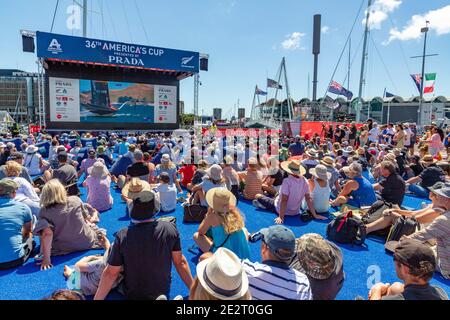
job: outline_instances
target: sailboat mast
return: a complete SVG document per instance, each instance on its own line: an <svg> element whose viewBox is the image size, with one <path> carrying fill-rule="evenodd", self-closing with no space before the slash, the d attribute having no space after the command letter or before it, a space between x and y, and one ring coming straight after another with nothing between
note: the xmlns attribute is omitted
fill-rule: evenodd
<svg viewBox="0 0 450 320"><path fill-rule="evenodd" d="M356 112L356 122L360 122L361 115L362 101L362 96L363 86L365 81L364 77L365 69L365 63L368 55L367 50L367 46L369 30L370 30L369 25L370 12L370 8L372 4L372 0L368 0L368 5L366 17L365 30L364 37L363 50L362 57L361 70L359 87L359 91Z"/></svg>
<svg viewBox="0 0 450 320"><path fill-rule="evenodd" d="M87 0L83 0L83 37L86 37L87 35Z"/></svg>

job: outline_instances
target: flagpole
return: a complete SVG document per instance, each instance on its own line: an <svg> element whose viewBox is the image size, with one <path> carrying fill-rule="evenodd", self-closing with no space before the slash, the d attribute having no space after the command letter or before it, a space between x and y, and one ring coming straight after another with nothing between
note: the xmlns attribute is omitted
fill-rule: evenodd
<svg viewBox="0 0 450 320"><path fill-rule="evenodd" d="M423 106L423 96L424 86L425 66L426 54L427 36L429 29L428 27L429 21L426 21L426 27L422 28L420 32L425 33L424 42L423 54L422 59L422 67L420 93L420 99L418 111L418 120L419 128L422 128L421 117L422 110Z"/></svg>
<svg viewBox="0 0 450 320"><path fill-rule="evenodd" d="M255 102L257 89L257 85L256 84L255 88L253 100L252 104L251 117L250 115L251 120L253 120L254 114Z"/></svg>

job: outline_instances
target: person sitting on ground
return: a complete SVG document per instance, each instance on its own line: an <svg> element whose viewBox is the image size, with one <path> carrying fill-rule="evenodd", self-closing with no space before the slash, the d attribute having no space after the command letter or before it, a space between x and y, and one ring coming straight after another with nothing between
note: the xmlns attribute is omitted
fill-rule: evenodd
<svg viewBox="0 0 450 320"><path fill-rule="evenodd" d="M158 178L160 183L156 189L159 199L161 206L161 212L165 213L166 212L171 212L176 209L177 201L177 190L174 184L170 184L170 178L167 172L162 172Z"/></svg>
<svg viewBox="0 0 450 320"><path fill-rule="evenodd" d="M310 170L311 177L308 181L310 191L315 212L320 215L329 214L331 189L330 190L329 182L331 175L327 170L327 168L323 165L318 165ZM304 209L308 206L304 203Z"/></svg>
<svg viewBox="0 0 450 320"><path fill-rule="evenodd" d="M128 152L127 152L114 163L110 170L110 172L112 176L112 180L117 183L118 181L118 177L122 175L122 176L126 176L128 167L134 163L134 158L133 154L135 150L135 146L133 145L129 145L128 148ZM121 185L117 187L119 188L119 189L123 187L123 185Z"/></svg>
<svg viewBox="0 0 450 320"><path fill-rule="evenodd" d="M148 166L149 170L149 181L147 181L151 184L154 184L156 181L156 177L154 176L154 172L156 168L156 167L151 161L152 158L150 154L151 153L145 152L143 154L143 159L145 164Z"/></svg>
<svg viewBox="0 0 450 320"><path fill-rule="evenodd" d="M107 168L109 168L113 165L113 161L112 157L107 154L106 155L106 150L105 146L101 145L97 147L97 158L103 160Z"/></svg>
<svg viewBox="0 0 450 320"><path fill-rule="evenodd" d="M84 182L83 181L83 186L87 188L88 193L87 198L87 203L100 212L106 211L112 208L113 204L113 200L110 189L111 183L111 178L109 173L105 165L102 161L96 161L94 165L87 170L88 176Z"/></svg>
<svg viewBox="0 0 450 320"><path fill-rule="evenodd" d="M23 178L29 182L31 184L33 183L28 170L27 168L23 166L23 162L24 158L23 154L19 152L15 152L10 155L9 160L18 163L20 166L20 170L19 177ZM0 169L0 179L2 179L6 177L5 166L1 166Z"/></svg>
<svg viewBox="0 0 450 320"><path fill-rule="evenodd" d="M225 188L213 188L206 195L206 200L209 206L207 214L199 227L198 231L194 235L194 240L197 244L202 252L214 252L221 247L229 249L242 259L250 258L250 250L247 239L248 234L244 224L243 218L236 207L236 199L232 193Z"/></svg>
<svg viewBox="0 0 450 320"><path fill-rule="evenodd" d="M427 226L436 219L436 218L445 213L445 208L438 204L438 200L435 191L431 192L429 197L432 203L428 205L424 208L419 210L403 210L398 207L398 205L391 209L388 209L383 212L383 216L379 219L371 223L366 225L366 233L369 234L373 232L387 228L393 225L397 221L399 217L403 216L408 217L414 217L420 224L422 229ZM445 185L441 182L439 182L429 190L436 190L441 188Z"/></svg>
<svg viewBox="0 0 450 320"><path fill-rule="evenodd" d="M126 299L138 300L149 299L153 300L162 295L168 296L172 280L172 263L187 288L191 287L193 281L188 262L182 253L180 235L174 223L169 221L153 219L158 209L157 199L151 190L143 190L135 194L132 207L130 211L131 225L117 232L108 258L107 265L101 277L100 283L94 298L96 300L104 300L123 270L124 281L122 283L122 290ZM138 179L132 179L140 182L146 183Z"/></svg>
<svg viewBox="0 0 450 320"><path fill-rule="evenodd" d="M254 200L257 194L263 194L262 187L263 175L259 167L257 159L255 157L251 157L248 161L248 166L247 170L243 172L239 172L238 175L240 179L245 185L243 192L243 195L246 200Z"/></svg>
<svg viewBox="0 0 450 320"><path fill-rule="evenodd" d="M161 158L161 163L157 165L155 170L153 174L156 177L161 176L159 175L163 172L169 173L168 174L170 178L170 182L171 184L175 184L179 193L182 193L181 185L177 176L177 170L176 166L170 159L170 158L169 154L163 154Z"/></svg>
<svg viewBox="0 0 450 320"><path fill-rule="evenodd" d="M228 190L230 190L236 198L237 202L239 199L239 195L240 181L238 173L233 169L232 165L234 161L232 157L228 155L229 156L225 156L223 166L222 164L223 169L222 173L226 183Z"/></svg>
<svg viewBox="0 0 450 320"><path fill-rule="evenodd" d="M445 174L441 168L436 165L437 160L432 157L432 155L425 155L421 162L424 168L423 172L418 176L412 178L406 181L406 185L408 188L408 190L417 196L423 198L428 198L429 194L429 188L438 182L445 182Z"/></svg>
<svg viewBox="0 0 450 320"><path fill-rule="evenodd" d="M407 164L405 167L405 171L407 179L411 179L412 178L420 175L424 169L420 161L420 157L417 155L412 155L414 156L410 156L407 160Z"/></svg>
<svg viewBox="0 0 450 320"><path fill-rule="evenodd" d="M331 204L332 206L337 207L341 206L344 204L346 204L356 208L360 208L366 206L371 206L377 200L376 195L374 189L372 185L367 179L362 176L362 168L361 164L354 162L348 167L342 168L346 176L350 179L344 185L339 195Z"/></svg>
<svg viewBox="0 0 450 320"><path fill-rule="evenodd" d="M305 150L304 140L298 135L295 138L295 142L289 145L288 152L289 150L289 155L290 157L297 156L302 156Z"/></svg>
<svg viewBox="0 0 450 320"><path fill-rule="evenodd" d="M64 187L58 179L53 179L46 183L42 191L41 198L41 212L33 233L40 236L41 252L35 259L41 266L41 270L46 270L52 267L51 256L57 256L79 251L91 249L101 248L101 244L98 239L100 231L94 223L98 223L98 212L89 205L84 203L76 196L68 196Z"/></svg>
<svg viewBox="0 0 450 320"><path fill-rule="evenodd" d="M26 154L24 160L24 166L29 172L31 176L37 176L42 174L44 169L48 166L48 163L42 158L41 154L38 153L39 149L39 148L34 145L29 145L26 150Z"/></svg>
<svg viewBox="0 0 450 320"><path fill-rule="evenodd" d="M338 246L331 242L326 240L318 234L305 234L296 240L296 254L290 263L290 267L306 275L308 278L311 288L313 300L334 300L342 288L345 278L345 274L343 268L343 255Z"/></svg>
<svg viewBox="0 0 450 320"><path fill-rule="evenodd" d="M104 160L103 159L97 158L97 155L95 149L91 148L88 151L88 157L81 162L80 169L78 172L78 179L81 179L84 173L88 174L87 173L89 168L91 168L95 162L100 161L104 162Z"/></svg>
<svg viewBox="0 0 450 320"><path fill-rule="evenodd" d="M302 159L301 164L305 169L306 170L304 176L307 180L311 178L310 169L315 168L319 163L318 159L317 150L315 149L308 149L303 156L303 161Z"/></svg>
<svg viewBox="0 0 450 320"><path fill-rule="evenodd" d="M417 240L407 239L400 242L399 246L395 249L394 258L395 269L398 277L405 283L402 284L397 282L391 285L387 283L379 283L373 286L369 293L369 300L449 300L446 292L440 287L430 285L430 281L433 277L434 272L437 264L435 257L431 248Z"/></svg>
<svg viewBox="0 0 450 320"><path fill-rule="evenodd" d="M326 220L327 218L316 213L314 207L307 180L303 176L306 171L300 164L300 160L290 160L281 163L281 167L288 175L288 177L284 179L278 195L274 198L270 198L261 194L257 195L255 200L253 201L253 205L264 210L268 210L279 215L274 221L276 224L280 224L284 223L285 216L294 216L299 215L303 200L305 199L308 209L311 214L315 219Z"/></svg>
<svg viewBox="0 0 450 320"><path fill-rule="evenodd" d="M403 202L404 197L405 193L405 182L402 178L398 173L395 166L392 162L387 161L383 161L381 164L380 175L385 178L379 183L374 184L373 186L376 191L381 191L380 195L383 200L392 204L396 204L400 206Z"/></svg>
<svg viewBox="0 0 450 320"><path fill-rule="evenodd" d="M427 226L419 231L407 237L407 238L436 243L435 251L437 264L437 269L445 279L450 279L450 183L446 183L444 184L440 184L441 188L430 188L431 192L435 194L436 198L435 202L437 206L445 209L445 212L438 217Z"/></svg>
<svg viewBox="0 0 450 320"><path fill-rule="evenodd" d="M149 167L144 161L143 154L139 149L134 152L134 163L128 166L126 173L126 178L123 174L118 177L117 185L119 189L120 189L133 178L138 178L144 181L149 181L149 176L150 172Z"/></svg>
<svg viewBox="0 0 450 320"><path fill-rule="evenodd" d="M32 185L25 178L19 177L21 170L21 165L14 161L8 161L5 166L5 171L7 178L11 179L17 183L19 187L16 193L15 200L23 203L27 205L31 210L33 215L37 217L39 216L40 208L40 199Z"/></svg>
<svg viewBox="0 0 450 320"><path fill-rule="evenodd" d="M188 155L184 157L182 165L178 172L181 176L181 184L184 188L188 188L188 185L191 183L195 173L196 169L195 165L193 164L193 160L191 156Z"/></svg>
<svg viewBox="0 0 450 320"><path fill-rule="evenodd" d="M64 267L64 276L71 285L71 289L77 290L81 291L84 295L90 296L95 294L98 288L102 274L107 265L107 261L111 252L110 248L111 246L109 240L103 235L99 240L105 250L104 255L92 255L81 258L75 265L73 269L66 265ZM111 288L115 288L121 282L123 277L119 276Z"/></svg>
<svg viewBox="0 0 450 320"><path fill-rule="evenodd" d="M208 165L206 161L202 159L200 160L199 160L198 164L191 182L187 185L187 189L190 191L192 191L193 187L194 187L199 184L203 181L203 177L206 175L206 170L208 169Z"/></svg>
<svg viewBox="0 0 450 320"><path fill-rule="evenodd" d="M192 193L191 197L187 201L191 204L199 204L204 207L208 207L206 199L206 195L208 191L214 188L226 188L226 184L224 179L222 175L222 170L221 166L217 165L213 165L205 171L206 175L201 183L197 185L192 189Z"/></svg>
<svg viewBox="0 0 450 320"><path fill-rule="evenodd" d="M75 195L79 195L79 190L77 185L78 181L78 177L77 172L74 166L68 163L68 156L67 152L63 151L58 153L57 158L59 165L57 169L52 170L48 170L45 172L43 177L45 181L49 181L52 179L57 179L66 187L69 196Z"/></svg>
<svg viewBox="0 0 450 320"><path fill-rule="evenodd" d="M30 208L25 204L15 201L16 193L19 187L17 183L10 179L1 179L0 182L0 270L12 269L24 264L28 259L34 250L35 244L33 240L31 231L33 218Z"/></svg>
<svg viewBox="0 0 450 320"><path fill-rule="evenodd" d="M194 279L190 291L189 300L226 300L230 301L235 300L252 300L249 288L249 281L246 273L243 269L239 257L231 251L225 248L219 248L214 254L204 258L196 267L197 275Z"/></svg>
<svg viewBox="0 0 450 320"><path fill-rule="evenodd" d="M269 168L268 166L269 173L263 183L262 188L265 193L271 196L275 196L279 191L281 187L284 177L284 172L280 169L279 164L279 159L275 156L273 156L268 159Z"/></svg>
<svg viewBox="0 0 450 320"><path fill-rule="evenodd" d="M339 172L335 167L334 159L329 156L326 156L319 162L327 168L327 172L331 174L331 178L329 180L329 185L331 190L331 194L336 197L341 190L341 187L339 183L339 179L340 177Z"/></svg>
<svg viewBox="0 0 450 320"><path fill-rule="evenodd" d="M261 248L260 252L263 263L256 262L252 262L247 259L242 262L243 267L247 274L249 280L250 290L253 300L312 300L312 294L310 284L306 275L290 267L289 264L295 255L295 245L296 241L294 233L289 229L284 226L276 225L261 230L258 234L253 236L254 240L261 239Z"/></svg>

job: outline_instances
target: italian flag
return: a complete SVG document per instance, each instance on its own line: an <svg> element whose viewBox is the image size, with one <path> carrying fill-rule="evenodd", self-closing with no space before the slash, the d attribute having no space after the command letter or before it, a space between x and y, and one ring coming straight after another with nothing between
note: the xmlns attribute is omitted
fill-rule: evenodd
<svg viewBox="0 0 450 320"><path fill-rule="evenodd" d="M434 92L434 89L436 77L436 73L428 73L430 74L425 74L424 93L430 93Z"/></svg>

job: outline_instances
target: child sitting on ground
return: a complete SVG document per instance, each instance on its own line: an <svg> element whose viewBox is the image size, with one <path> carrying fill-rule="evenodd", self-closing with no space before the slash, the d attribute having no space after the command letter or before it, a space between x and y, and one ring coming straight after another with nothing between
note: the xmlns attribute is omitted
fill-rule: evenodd
<svg viewBox="0 0 450 320"><path fill-rule="evenodd" d="M162 172L159 176L160 183L156 189L158 195L160 200L161 212L170 212L176 210L177 198L177 189L174 183L170 184L170 178L168 173Z"/></svg>
<svg viewBox="0 0 450 320"><path fill-rule="evenodd" d="M64 275L67 280L68 278L68 285L71 290L80 290L85 295L94 295L98 288L103 271L106 267L108 258L110 253L110 242L103 233L99 239L106 252L102 255L93 255L84 257L75 264L75 270L66 265L64 267ZM119 277L112 287L114 288L119 284L122 279L122 276Z"/></svg>

